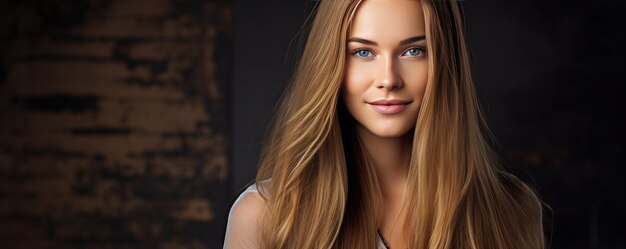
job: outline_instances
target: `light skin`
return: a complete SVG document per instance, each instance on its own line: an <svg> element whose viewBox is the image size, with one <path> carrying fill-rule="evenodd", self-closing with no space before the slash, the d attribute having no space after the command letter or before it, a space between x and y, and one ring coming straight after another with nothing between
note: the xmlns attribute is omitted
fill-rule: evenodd
<svg viewBox="0 0 626 249"><path fill-rule="evenodd" d="M428 73L428 51L426 46L424 18L420 2L416 0L364 0L360 4L354 17L348 36L346 73L342 89L342 95L347 108L357 122L357 130L366 150L372 159L378 176L383 196L383 217L377 222L385 238L392 248L405 248L407 240L400 235L399 228L403 225L400 211L407 182L407 177L411 152L412 136L427 83Z"/></svg>

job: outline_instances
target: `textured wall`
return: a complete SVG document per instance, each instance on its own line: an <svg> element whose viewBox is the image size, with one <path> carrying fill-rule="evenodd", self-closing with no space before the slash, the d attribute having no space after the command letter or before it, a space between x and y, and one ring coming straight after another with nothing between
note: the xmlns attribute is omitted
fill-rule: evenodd
<svg viewBox="0 0 626 249"><path fill-rule="evenodd" d="M223 240L224 211L229 197L228 180L229 108L223 104L229 95L232 25L232 4L224 1L176 0L101 0L83 1L27 0L29 1L0 1L0 224L0 248L219 248Z"/></svg>

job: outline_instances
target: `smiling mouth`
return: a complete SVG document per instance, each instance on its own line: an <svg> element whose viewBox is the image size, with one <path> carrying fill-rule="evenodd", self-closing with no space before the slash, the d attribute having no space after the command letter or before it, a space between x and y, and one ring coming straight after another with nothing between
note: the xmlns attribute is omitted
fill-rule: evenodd
<svg viewBox="0 0 626 249"><path fill-rule="evenodd" d="M379 113L384 114L393 114L398 113L406 109L407 105L411 103L411 101L397 100L380 100L378 101L377 101L366 103L374 110Z"/></svg>

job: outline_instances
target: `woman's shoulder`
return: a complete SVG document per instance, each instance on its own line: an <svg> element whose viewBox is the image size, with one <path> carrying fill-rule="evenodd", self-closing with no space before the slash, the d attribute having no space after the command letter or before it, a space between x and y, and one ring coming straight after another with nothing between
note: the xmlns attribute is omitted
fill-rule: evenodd
<svg viewBox="0 0 626 249"><path fill-rule="evenodd" d="M265 200L258 191L257 184L252 184L245 189L238 197L233 204L229 212L226 233L224 248L257 248L258 228L258 222L265 205ZM260 187L263 188L267 185L268 180L261 182Z"/></svg>
<svg viewBox="0 0 626 249"><path fill-rule="evenodd" d="M240 230L236 228L243 228L248 227L250 221L256 221L260 215L264 205L264 200L255 188L248 187L243 193L241 193L232 206L229 213L228 224L229 228L233 228L236 230Z"/></svg>
<svg viewBox="0 0 626 249"><path fill-rule="evenodd" d="M259 199L263 200L259 191L259 187L262 188L262 192L266 195L271 179L267 179L258 183L254 183L250 185L241 193L239 195L233 204L231 210L237 207L256 203Z"/></svg>
<svg viewBox="0 0 626 249"><path fill-rule="evenodd" d="M271 179L267 179L259 183L260 184L255 183L250 185L239 195L235 201L232 206L229 214L229 218L238 218L241 216L249 216L256 213L260 212L265 200L259 192L259 188L262 188L263 193L268 193L264 191L268 188Z"/></svg>
<svg viewBox="0 0 626 249"><path fill-rule="evenodd" d="M262 207L260 206L263 202L263 199L258 191L258 190L254 183L246 188L246 190L241 193L237 198L231 207L230 216L236 211L246 210L257 207ZM240 213L242 212L237 212Z"/></svg>

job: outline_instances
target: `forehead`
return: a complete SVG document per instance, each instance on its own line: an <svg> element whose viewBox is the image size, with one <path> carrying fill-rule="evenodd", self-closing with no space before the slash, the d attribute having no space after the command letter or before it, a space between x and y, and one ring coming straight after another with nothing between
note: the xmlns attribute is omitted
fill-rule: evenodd
<svg viewBox="0 0 626 249"><path fill-rule="evenodd" d="M425 34L424 18L421 5L418 0L362 0L356 12L351 25L350 36L356 36L367 39L380 40L386 38L394 38L403 39L407 36L421 35Z"/></svg>

